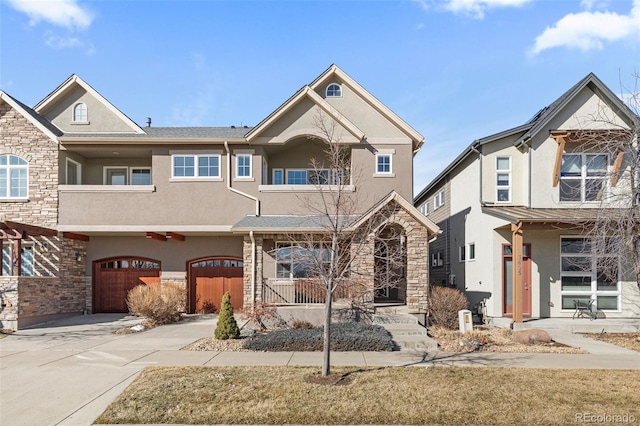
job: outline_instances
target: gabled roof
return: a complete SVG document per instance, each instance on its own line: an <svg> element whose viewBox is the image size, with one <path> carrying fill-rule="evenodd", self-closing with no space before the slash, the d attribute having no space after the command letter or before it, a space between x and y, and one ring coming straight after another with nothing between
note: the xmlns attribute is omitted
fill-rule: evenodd
<svg viewBox="0 0 640 426"><path fill-rule="evenodd" d="M398 204L415 219L429 230L432 235L440 235L442 232L438 226L419 211L410 203L394 190L393 190L374 205L366 212L358 218L355 222L349 226L354 229L362 225L374 215L391 202L395 202Z"/></svg>
<svg viewBox="0 0 640 426"><path fill-rule="evenodd" d="M258 136L263 131L288 112L303 99L309 99L326 113L330 115L336 122L340 124L348 131L359 141L365 140L365 134L338 111L334 107L329 104L312 89L307 85L302 88L265 119L250 131L246 136L247 140L250 142Z"/></svg>
<svg viewBox="0 0 640 426"><path fill-rule="evenodd" d="M311 83L304 86L247 134L247 140L251 141L261 132L292 108L303 99L309 98L319 107L344 127L360 141L367 136L337 110L317 94L316 90L333 78L337 78L363 99L368 104L410 138L413 142L414 151L418 150L424 142L424 137L409 125L337 66L333 64Z"/></svg>
<svg viewBox="0 0 640 426"><path fill-rule="evenodd" d="M425 141L425 138L380 101L365 89L335 64L333 64L309 85L314 90L325 84L334 77L338 78L352 90L356 93L377 111L396 126L400 130L413 140L414 151L418 151Z"/></svg>
<svg viewBox="0 0 640 426"><path fill-rule="evenodd" d="M510 136L520 134L513 145L520 146L525 144L548 125L550 121L584 89L588 86L601 98L624 120L636 126L640 126L640 118L624 104L621 99L612 92L594 73L590 73L582 79L549 105L536 113L532 119L521 125L474 141L420 192L414 199L414 203L420 203L429 191L435 186L450 172L473 153L477 152L477 148L485 144Z"/></svg>
<svg viewBox="0 0 640 426"><path fill-rule="evenodd" d="M48 108L55 104L59 99L63 97L77 86L79 86L89 93L126 124L131 128L133 132L140 134L145 132L137 124L118 109L99 93L74 73L70 77L42 100L33 108L37 113L42 114L48 110Z"/></svg>
<svg viewBox="0 0 640 426"><path fill-rule="evenodd" d="M305 216L279 215L267 215L265 216L246 216L232 226L232 231L237 232L249 232L250 230L266 233L325 232L331 224L326 216L310 215ZM432 235L437 235L442 232L437 225L423 215L412 205L395 191L391 191L390 193L375 204L368 211L361 215L350 215L342 218L345 231L354 230L366 222L389 203L394 202L398 204L421 224L427 228Z"/></svg>
<svg viewBox="0 0 640 426"><path fill-rule="evenodd" d="M52 140L58 143L58 137L64 133L45 118L41 116L32 109L6 93L0 89L0 99L8 104L17 111Z"/></svg>

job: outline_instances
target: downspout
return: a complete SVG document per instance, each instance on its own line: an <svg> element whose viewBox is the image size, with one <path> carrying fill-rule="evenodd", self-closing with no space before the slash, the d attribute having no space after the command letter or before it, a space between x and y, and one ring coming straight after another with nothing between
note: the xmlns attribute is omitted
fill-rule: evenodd
<svg viewBox="0 0 640 426"><path fill-rule="evenodd" d="M256 267L257 269L256 263L257 259L256 250L256 244L254 236L254 231L250 230L249 234L251 242L251 249L252 265L251 278L252 300L251 311L253 312L255 310L256 294Z"/></svg>
<svg viewBox="0 0 640 426"><path fill-rule="evenodd" d="M256 216L260 216L260 200L256 197L236 189L231 186L231 157L230 150L228 145L228 141L224 140L224 145L227 155L227 189L235 193L248 198L254 200L256 204Z"/></svg>

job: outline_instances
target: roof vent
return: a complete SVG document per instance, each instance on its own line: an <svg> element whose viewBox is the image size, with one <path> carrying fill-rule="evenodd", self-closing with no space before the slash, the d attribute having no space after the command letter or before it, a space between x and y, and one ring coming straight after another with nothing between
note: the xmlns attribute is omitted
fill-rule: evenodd
<svg viewBox="0 0 640 426"><path fill-rule="evenodd" d="M234 129L237 127L234 125L232 125L231 128Z"/></svg>
<svg viewBox="0 0 640 426"><path fill-rule="evenodd" d="M147 127L151 127L151 121L152 123L151 117L146 117L145 122Z"/></svg>
<svg viewBox="0 0 640 426"><path fill-rule="evenodd" d="M249 127L246 125L243 126L245 129Z"/></svg>

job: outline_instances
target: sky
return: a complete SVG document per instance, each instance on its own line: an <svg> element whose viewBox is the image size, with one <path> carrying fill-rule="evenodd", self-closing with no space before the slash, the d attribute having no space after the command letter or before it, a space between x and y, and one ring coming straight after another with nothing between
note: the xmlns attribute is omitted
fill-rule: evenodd
<svg viewBox="0 0 640 426"><path fill-rule="evenodd" d="M256 125L304 85L309 83L334 63L425 137L426 143L414 159L414 191L415 195L473 141L524 123L590 72L594 73L618 95L636 92L640 70L640 0L439 0L263 1L46 0L0 0L0 88L29 106L34 106L74 72L142 127L146 117L152 117L154 127Z"/></svg>

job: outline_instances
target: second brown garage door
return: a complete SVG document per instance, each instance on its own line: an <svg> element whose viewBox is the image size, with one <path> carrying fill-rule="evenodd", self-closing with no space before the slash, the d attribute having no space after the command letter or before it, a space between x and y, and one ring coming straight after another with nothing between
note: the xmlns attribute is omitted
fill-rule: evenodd
<svg viewBox="0 0 640 426"><path fill-rule="evenodd" d="M192 260L187 263L188 277L189 313L202 312L206 305L213 306L216 310L220 310L222 295L226 292L230 292L232 305L235 311L241 309L243 305L243 277L244 271L242 259L233 257L206 257Z"/></svg>

